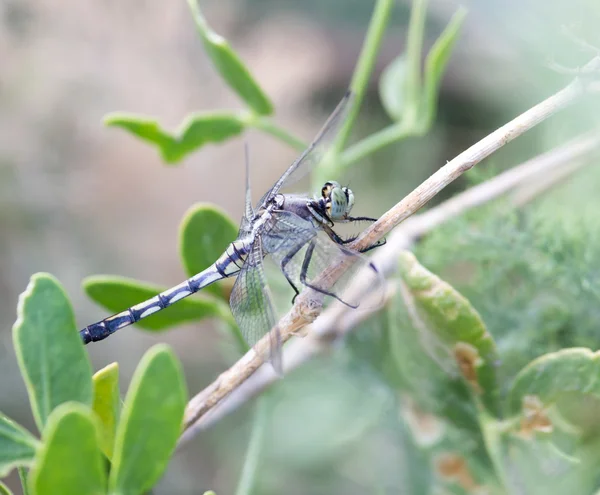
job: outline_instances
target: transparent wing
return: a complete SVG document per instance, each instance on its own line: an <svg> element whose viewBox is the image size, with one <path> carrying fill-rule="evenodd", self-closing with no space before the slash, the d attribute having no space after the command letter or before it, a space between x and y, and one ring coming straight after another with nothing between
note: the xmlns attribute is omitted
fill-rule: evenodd
<svg viewBox="0 0 600 495"><path fill-rule="evenodd" d="M263 252L260 238L257 238L235 282L230 298L230 304L234 317L240 328L244 337L249 345L253 346L268 332L274 327L276 322L274 309L270 293L263 270ZM270 353L269 359L277 372L281 372L280 344L281 346L278 330L271 331Z"/></svg>
<svg viewBox="0 0 600 495"><path fill-rule="evenodd" d="M384 297L384 278L373 263L365 256L332 241L325 233L314 228L312 223L290 212L278 212L276 225L263 237L265 249L281 268L288 281L300 291L307 287L317 291L333 300L338 300L349 306L360 309L373 309L382 305ZM341 262L346 270L337 278L328 275L329 268ZM360 278L356 275L362 270Z"/></svg>
<svg viewBox="0 0 600 495"><path fill-rule="evenodd" d="M272 225L262 236L264 254L278 253L284 255L294 248L304 244L317 235L318 230L311 221L304 219L292 212L286 211L277 211L275 214L275 220Z"/></svg>
<svg viewBox="0 0 600 495"><path fill-rule="evenodd" d="M346 117L348 110L352 107L353 93L349 90L328 119L308 148L295 160L274 185L261 199L258 204L258 208L262 206L276 195L282 187L290 185L297 181L305 175L317 164L321 161L332 143Z"/></svg>
<svg viewBox="0 0 600 495"><path fill-rule="evenodd" d="M245 154L246 185L245 196L245 208L243 217L241 221L239 230L238 237L248 234L251 230L251 222L255 215L252 205L251 200L250 171L249 158L249 151L247 141L244 146Z"/></svg>

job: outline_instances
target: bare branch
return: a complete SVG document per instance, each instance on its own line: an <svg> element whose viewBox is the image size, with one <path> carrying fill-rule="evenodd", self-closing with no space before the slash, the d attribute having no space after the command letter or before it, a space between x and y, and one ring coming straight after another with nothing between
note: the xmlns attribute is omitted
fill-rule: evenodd
<svg viewBox="0 0 600 495"><path fill-rule="evenodd" d="M429 201L446 186L499 148L573 102L586 92L586 85L578 78L557 93L524 113L472 146L441 168L372 225L352 244L355 249L364 248L379 240ZM524 164L536 172L529 172L520 167L522 175L512 170L466 192L427 212L404 223L374 257L376 264L388 273L393 270L397 252L437 225L469 208L490 200L543 169L557 167L576 156L580 156L598 146L598 138L586 137L580 142L570 143L571 149L568 153L562 148L552 153L565 152L561 160L550 159L550 153ZM188 405L184 420L184 432L180 440L181 444L262 390L278 378L269 365L261 366L268 352L269 340L268 334L252 349L212 384L193 398ZM309 335L292 343L284 349L284 372L289 372L315 355L329 348L332 342L351 330L357 322L355 318L365 317L365 311L346 313L347 308L340 304L333 304L312 324ZM296 304L278 323L282 342L286 342L301 328L315 320L320 310L320 304L312 299L307 290L298 296ZM596 57L584 67L588 70L600 68L600 57ZM330 269L333 277L344 267L335 266Z"/></svg>

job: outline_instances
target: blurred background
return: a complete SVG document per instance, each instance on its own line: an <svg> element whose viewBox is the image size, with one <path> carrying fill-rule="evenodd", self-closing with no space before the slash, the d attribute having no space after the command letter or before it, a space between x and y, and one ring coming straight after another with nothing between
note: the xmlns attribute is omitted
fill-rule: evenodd
<svg viewBox="0 0 600 495"><path fill-rule="evenodd" d="M222 145L204 147L178 167L164 167L155 149L123 132L102 126L103 115L117 110L156 116L166 128L175 128L190 111L243 108L241 102L219 78L204 52L185 1L99 2L0 0L0 411L36 431L17 366L10 336L18 297L35 271L51 272L64 284L72 301L80 328L108 315L85 297L79 282L90 274L115 274L171 286L185 278L178 255L177 232L183 213L197 201L215 203L238 220L243 208L243 139L250 145L253 188L257 197L284 171L297 152L257 130ZM355 214L380 216L448 160L507 121L564 86L572 77L548 68L549 60L574 69L594 56L573 39L573 34L600 48L598 8L595 1L491 0L470 1L430 0L424 48L435 40L460 4L469 11L442 85L437 122L427 136L392 145L353 167L340 181L350 184L357 198ZM412 493L403 480L410 467L405 458L406 440L394 391L384 385L372 367L345 347L295 372L271 390L268 399L271 415L256 494L355 494L387 489L387 493ZM375 2L362 0L218 0L199 3L211 27L230 41L276 106L276 122L308 142L347 89ZM234 492L248 442L252 403L218 424L177 454L154 494L196 494L212 488L220 495ZM207 323L153 335L131 328L88 348L96 369L116 360L121 365L123 391L143 352L157 341L170 343L184 363L189 391L192 395L207 385L234 360L215 324ZM590 128L598 118L589 101L584 101L513 142L477 168L488 177L549 149ZM353 137L364 136L390 123L377 96L380 72L403 51L411 2L398 0ZM460 179L436 198L436 203L469 185L469 179Z"/></svg>

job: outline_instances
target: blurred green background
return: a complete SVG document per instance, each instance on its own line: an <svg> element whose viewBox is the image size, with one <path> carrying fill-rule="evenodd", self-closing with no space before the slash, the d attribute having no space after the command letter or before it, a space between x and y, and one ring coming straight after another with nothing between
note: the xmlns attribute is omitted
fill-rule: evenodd
<svg viewBox="0 0 600 495"><path fill-rule="evenodd" d="M10 333L18 297L33 272L48 271L60 278L72 299L80 328L107 315L84 296L79 281L94 273L116 274L172 286L184 278L177 250L177 230L183 214L195 201L215 202L237 220L243 209L243 138L250 144L252 179L256 200L297 155L291 148L255 131L219 146L206 146L175 169L164 167L154 149L119 130L102 127L103 115L120 110L157 116L166 127L175 127L189 111L243 107L214 71L204 53L185 2L106 2L96 3L5 0L0 4L0 410L26 426L33 427L24 386L17 369ZM424 48L429 47L461 4L469 11L444 79L436 124L427 136L393 145L353 167L345 177L331 178L350 184L357 198L355 213L378 217L445 162L510 119L558 90L572 78L547 67L548 60L574 69L594 56L572 39L576 36L600 48L600 17L597 1L485 0L466 2L430 1ZM347 346L309 364L273 387L266 400L270 415L256 493L321 494L415 493L414 446L402 423L395 391L384 383L368 358L352 351L364 343L361 333ZM313 136L348 86L374 4L364 0L246 0L200 2L210 26L230 41L276 106L276 121L306 141ZM252 406L248 405L200 436L175 456L155 494L196 494L212 488L220 495L234 492L248 439ZM232 362L235 354L214 324L206 323L152 336L132 328L88 349L96 367L119 360L124 389L144 350L160 340L170 343L184 363L190 394L201 390ZM479 181L551 148L598 123L598 101L586 99L509 145L478 167ZM378 80L383 69L404 50L410 3L398 0L354 134L362 137L389 123L378 98ZM559 201L579 212L597 196L598 173L588 169L583 176L569 182ZM439 234L421 260L440 270L456 258L451 252L456 239ZM496 300L494 311L472 297L493 332L509 302ZM488 227L507 253L518 243L513 230ZM469 185L469 179L461 179L442 192L436 203ZM558 210L546 205L538 213L551 230ZM588 346L600 342L589 329ZM482 284L470 288L481 296ZM592 242L595 223L589 229Z"/></svg>

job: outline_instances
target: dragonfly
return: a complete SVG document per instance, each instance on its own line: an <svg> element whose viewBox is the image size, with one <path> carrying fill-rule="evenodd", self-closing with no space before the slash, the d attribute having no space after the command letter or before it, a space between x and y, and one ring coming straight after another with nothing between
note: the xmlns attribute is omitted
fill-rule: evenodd
<svg viewBox="0 0 600 495"><path fill-rule="evenodd" d="M230 305L234 318L249 346L254 346L266 333L270 332L270 360L276 369L280 367L281 340L276 322L275 306L265 273L264 261L268 256L274 262L293 290L292 304L302 290L311 290L321 297L337 301L355 309L361 306L361 301L352 296L345 297L345 288L355 272L363 267L370 276L366 278L371 294L382 293L383 285L382 277L377 268L363 253L384 243L380 241L359 252L346 247L355 237L344 238L334 230L335 223L362 222L374 222L375 218L350 216L355 200L352 190L331 179L323 185L320 196L281 194L281 190L297 181L323 160L343 122L352 102L352 93L348 91L310 145L289 167L253 208L251 199L249 162L246 150L246 186L245 209L237 237L211 266L178 285L158 294L152 298L86 327L79 332L84 344L103 340L119 330L170 306L219 280L237 276L230 295ZM319 276L333 261L340 259L352 267L343 276L333 283L321 280Z"/></svg>

